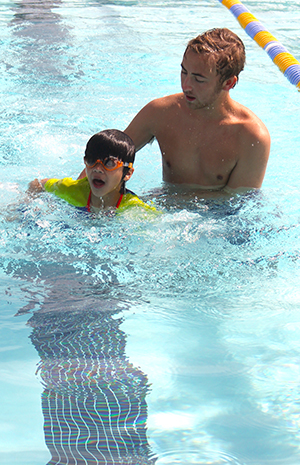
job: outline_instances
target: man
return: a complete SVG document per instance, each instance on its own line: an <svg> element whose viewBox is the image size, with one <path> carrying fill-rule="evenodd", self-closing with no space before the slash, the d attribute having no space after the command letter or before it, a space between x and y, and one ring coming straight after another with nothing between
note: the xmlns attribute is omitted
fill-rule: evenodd
<svg viewBox="0 0 300 465"><path fill-rule="evenodd" d="M156 137L162 154L163 170L163 181L174 184L186 184L206 190L238 192L261 187L265 173L270 149L270 138L267 128L250 110L230 98L229 91L237 84L239 73L243 70L245 61L245 50L242 42L237 35L227 29L213 29L189 41L181 65L181 81L182 93L168 96L151 101L137 114L125 131L133 140L138 151Z"/></svg>

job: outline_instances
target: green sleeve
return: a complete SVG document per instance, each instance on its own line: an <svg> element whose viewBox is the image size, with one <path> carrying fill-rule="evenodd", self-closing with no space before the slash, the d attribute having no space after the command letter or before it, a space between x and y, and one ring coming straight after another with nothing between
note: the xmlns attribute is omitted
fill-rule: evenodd
<svg viewBox="0 0 300 465"><path fill-rule="evenodd" d="M147 204L140 199L135 195L131 193L125 193L123 197L119 207L117 210L117 213L121 213L130 209L134 207L139 209L142 213L142 211L151 213L159 215L162 212L157 211L155 207Z"/></svg>
<svg viewBox="0 0 300 465"><path fill-rule="evenodd" d="M72 178L68 178L58 179L52 178L46 182L44 187L47 192L53 193L57 196L65 200L72 205L79 207L85 207L87 204L88 198L90 191L90 187L87 178L85 178L78 180L73 180Z"/></svg>

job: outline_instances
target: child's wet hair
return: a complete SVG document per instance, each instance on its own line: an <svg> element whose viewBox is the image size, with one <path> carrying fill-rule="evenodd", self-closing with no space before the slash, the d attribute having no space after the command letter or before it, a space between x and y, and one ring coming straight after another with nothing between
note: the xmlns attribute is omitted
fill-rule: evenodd
<svg viewBox="0 0 300 465"><path fill-rule="evenodd" d="M86 146L85 155L84 160L90 163L94 162L98 159L103 160L108 157L114 157L124 162L133 163L135 158L135 147L133 141L128 135L121 131L116 129L108 129L95 134L90 138Z"/></svg>
<svg viewBox="0 0 300 465"><path fill-rule="evenodd" d="M126 163L134 163L135 157L135 147L133 141L128 135L121 131L116 129L108 129L95 134L90 138L86 146L84 160L90 164L92 164L98 160L96 159L103 160L109 157L114 157ZM124 193L125 187L125 183L124 178L129 171L130 167L123 167L122 183L121 186L120 193Z"/></svg>

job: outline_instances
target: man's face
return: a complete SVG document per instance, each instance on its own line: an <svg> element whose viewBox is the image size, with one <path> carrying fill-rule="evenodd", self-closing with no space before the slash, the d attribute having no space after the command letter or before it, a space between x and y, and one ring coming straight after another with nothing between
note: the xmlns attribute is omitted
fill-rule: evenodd
<svg viewBox="0 0 300 465"><path fill-rule="evenodd" d="M181 67L181 82L182 90L185 96L186 102L191 109L212 108L221 93L223 85L220 82L220 77L216 72L215 65L209 64L207 55L203 54L202 55L197 53L192 50L188 50L184 55Z"/></svg>

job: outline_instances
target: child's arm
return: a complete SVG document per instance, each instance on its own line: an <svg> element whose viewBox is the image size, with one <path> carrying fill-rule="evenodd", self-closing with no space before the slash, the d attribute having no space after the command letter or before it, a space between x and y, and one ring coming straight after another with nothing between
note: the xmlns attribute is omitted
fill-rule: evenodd
<svg viewBox="0 0 300 465"><path fill-rule="evenodd" d="M28 189L27 192L33 194L39 193L43 191L44 191L44 186L48 180L50 178L44 178L46 179L38 180L37 178L35 179L29 183Z"/></svg>

